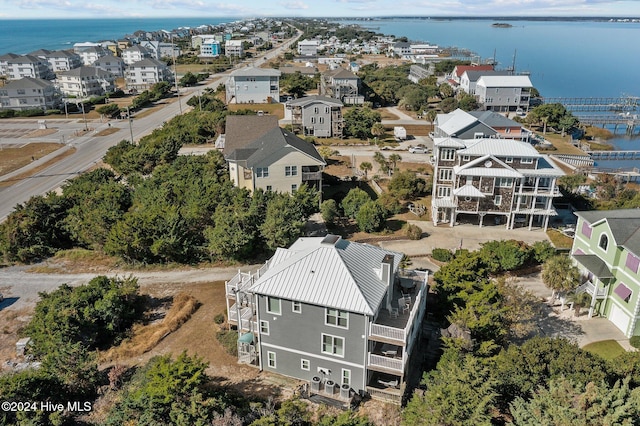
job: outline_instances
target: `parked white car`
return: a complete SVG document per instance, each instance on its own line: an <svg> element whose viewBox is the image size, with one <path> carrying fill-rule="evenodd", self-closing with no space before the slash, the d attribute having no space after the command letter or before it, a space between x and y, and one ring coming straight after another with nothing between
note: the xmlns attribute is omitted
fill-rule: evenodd
<svg viewBox="0 0 640 426"><path fill-rule="evenodd" d="M429 149L425 147L417 146L415 147L410 147L408 151L411 153L418 154L427 154L429 151Z"/></svg>

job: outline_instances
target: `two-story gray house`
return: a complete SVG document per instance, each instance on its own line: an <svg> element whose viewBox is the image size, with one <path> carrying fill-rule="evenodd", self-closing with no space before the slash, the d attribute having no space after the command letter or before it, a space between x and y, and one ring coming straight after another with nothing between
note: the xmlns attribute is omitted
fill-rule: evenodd
<svg viewBox="0 0 640 426"><path fill-rule="evenodd" d="M360 105L364 103L364 96L360 93L361 87L361 81L359 77L350 71L343 68L336 69L327 71L321 75L320 94L322 95L332 97L339 100L348 105Z"/></svg>
<svg viewBox="0 0 640 426"><path fill-rule="evenodd" d="M327 137L339 138L343 136L343 130L344 124L342 114L342 102L333 98L314 95L288 101L285 105L285 120L290 120L294 132L299 132L306 136Z"/></svg>
<svg viewBox="0 0 640 426"><path fill-rule="evenodd" d="M239 104L246 103L268 103L279 102L280 98L280 89L279 80L281 72L277 70L265 68L246 67L233 71L229 76L226 85L226 102Z"/></svg>
<svg viewBox="0 0 640 426"><path fill-rule="evenodd" d="M475 95L478 101L483 105L484 109L500 112L505 112L528 111L530 102L532 85L531 81L527 75L508 75L504 76L490 75L480 76L476 83Z"/></svg>
<svg viewBox="0 0 640 426"><path fill-rule="evenodd" d="M228 322L239 329L239 361L257 366L262 370L289 376L307 382L311 392L345 400L357 393L399 403L404 392L407 372L414 355L426 304L426 273L399 269L402 253L389 251L374 246L347 241L336 235L321 237L302 237L287 249L279 247L271 259L255 273L240 273L226 283Z"/></svg>
<svg viewBox="0 0 640 426"><path fill-rule="evenodd" d="M452 137L464 140L486 138L495 138L519 140L528 142L531 138L531 132L526 129L519 123L493 111L466 111L458 109L446 114L438 114L434 123L434 127L433 138L443 138Z"/></svg>
<svg viewBox="0 0 640 426"><path fill-rule="evenodd" d="M0 108L17 110L40 109L44 110L59 108L62 103L62 97L60 91L50 81L29 77L25 77L18 80L12 80L8 82L2 87L0 87Z"/></svg>
<svg viewBox="0 0 640 426"><path fill-rule="evenodd" d="M129 90L147 90L152 86L160 82L165 82L174 83L174 75L165 63L152 58L147 58L130 65L127 69L126 74L126 85Z"/></svg>

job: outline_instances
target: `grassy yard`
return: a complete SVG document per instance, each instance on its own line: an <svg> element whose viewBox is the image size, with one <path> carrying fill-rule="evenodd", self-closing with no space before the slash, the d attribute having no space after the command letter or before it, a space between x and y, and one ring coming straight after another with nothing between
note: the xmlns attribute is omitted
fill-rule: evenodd
<svg viewBox="0 0 640 426"><path fill-rule="evenodd" d="M284 119L284 108L283 104L277 103L272 103L270 104L230 104L227 106L230 111L236 111L246 109L254 111L262 111L266 114L276 115L280 119Z"/></svg>
<svg viewBox="0 0 640 426"><path fill-rule="evenodd" d="M548 229L547 234L553 245L558 249L570 249L573 244L573 239L566 236L557 230L553 229Z"/></svg>
<svg viewBox="0 0 640 426"><path fill-rule="evenodd" d="M623 347L614 340L605 340L602 341L591 343L583 347L583 349L593 354L598 355L607 360L611 360L626 352Z"/></svg>
<svg viewBox="0 0 640 426"><path fill-rule="evenodd" d="M30 143L19 147L4 147L1 152L0 159L0 176L19 169L40 158L63 147L63 144L53 143Z"/></svg>

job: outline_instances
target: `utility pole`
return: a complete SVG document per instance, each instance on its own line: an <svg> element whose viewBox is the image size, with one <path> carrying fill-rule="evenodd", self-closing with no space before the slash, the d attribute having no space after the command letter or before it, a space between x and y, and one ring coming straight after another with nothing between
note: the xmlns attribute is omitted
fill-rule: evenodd
<svg viewBox="0 0 640 426"><path fill-rule="evenodd" d="M82 109L83 117L85 128L85 132L88 131L87 121L86 118L85 111L84 102L82 102Z"/></svg>
<svg viewBox="0 0 640 426"><path fill-rule="evenodd" d="M180 96L180 92L178 84L177 73L176 60L175 51L175 47L173 43L173 33L171 33L170 36L172 52L173 65L174 71L174 78L175 86L177 93L179 106L180 114L183 114Z"/></svg>
<svg viewBox="0 0 640 426"><path fill-rule="evenodd" d="M134 144L134 139L132 127L132 118L130 115L130 110L128 105L127 108L127 117L129 122L129 126L131 141L132 144Z"/></svg>

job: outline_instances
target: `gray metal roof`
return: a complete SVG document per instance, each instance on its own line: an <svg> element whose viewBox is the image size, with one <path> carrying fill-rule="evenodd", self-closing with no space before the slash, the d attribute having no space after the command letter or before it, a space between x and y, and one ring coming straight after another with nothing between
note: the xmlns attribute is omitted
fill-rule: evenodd
<svg viewBox="0 0 640 426"><path fill-rule="evenodd" d="M477 121L477 118L470 114L460 109L457 109L447 114L438 114L436 118L438 128L445 132L447 135L452 135L462 129L469 127Z"/></svg>
<svg viewBox="0 0 640 426"><path fill-rule="evenodd" d="M434 138L434 145L438 147L449 148L462 148L466 147L464 141L460 139L451 137L446 137L442 138Z"/></svg>
<svg viewBox="0 0 640 426"><path fill-rule="evenodd" d="M470 184L466 184L454 190L453 192L456 196L461 197L485 198L485 195L477 188Z"/></svg>
<svg viewBox="0 0 640 426"><path fill-rule="evenodd" d="M608 224L615 241L616 245L621 246L636 255L640 255L640 209L621 209L619 210L597 211L587 211L575 212L576 215L582 218L593 226L605 222Z"/></svg>
<svg viewBox="0 0 640 426"><path fill-rule="evenodd" d="M128 66L131 68L152 67L159 68L167 68L167 65L163 62L153 58L146 58L144 59L136 62Z"/></svg>
<svg viewBox="0 0 640 426"><path fill-rule="evenodd" d="M473 140L465 141L467 148L458 151L458 155L481 155L490 154L501 157L520 157L537 158L542 156L533 146L528 143L509 139L477 139Z"/></svg>
<svg viewBox="0 0 640 426"><path fill-rule="evenodd" d="M281 76L281 71L269 68L244 67L230 73L230 76L234 77L237 76Z"/></svg>
<svg viewBox="0 0 640 426"><path fill-rule="evenodd" d="M305 237L298 239L287 251L291 253L286 257L280 252L269 261L269 269L256 281L250 290L258 294L298 301L306 303L374 316L387 293L387 283L381 279L380 271L383 259L388 255L393 256L393 272L399 267L402 253L385 250L378 247L348 241L337 238L335 243L325 237Z"/></svg>
<svg viewBox="0 0 640 426"><path fill-rule="evenodd" d="M597 277L601 279L613 278L613 274L609 269L604 261L595 255L578 255L574 254L573 257L577 261L589 271Z"/></svg>
<svg viewBox="0 0 640 426"><path fill-rule="evenodd" d="M114 78L113 74L104 70L103 69L91 66L83 66L66 71L59 72L58 74L62 76L77 77L81 78L93 76L103 78Z"/></svg>
<svg viewBox="0 0 640 426"><path fill-rule="evenodd" d="M15 80L10 80L5 84L4 89L15 89L32 88L36 87L41 88L48 88L54 86L51 82L42 79L30 77L25 77Z"/></svg>
<svg viewBox="0 0 640 426"><path fill-rule="evenodd" d="M480 77L493 75L494 76L500 76L511 75L509 71L504 71L486 70L482 71L474 70L467 70L462 74L467 74L467 78L468 78L470 82L476 82Z"/></svg>
<svg viewBox="0 0 640 426"><path fill-rule="evenodd" d="M309 104L318 102L319 103L328 104L334 106L343 106L342 102L334 98L318 95L313 95L311 96L307 96L289 101L288 100L287 104L295 106L299 105L304 106Z"/></svg>
<svg viewBox="0 0 640 426"><path fill-rule="evenodd" d="M471 111L467 113L472 115L479 121L494 129L497 127L503 128L510 127L522 127L521 124L502 115L493 111Z"/></svg>

